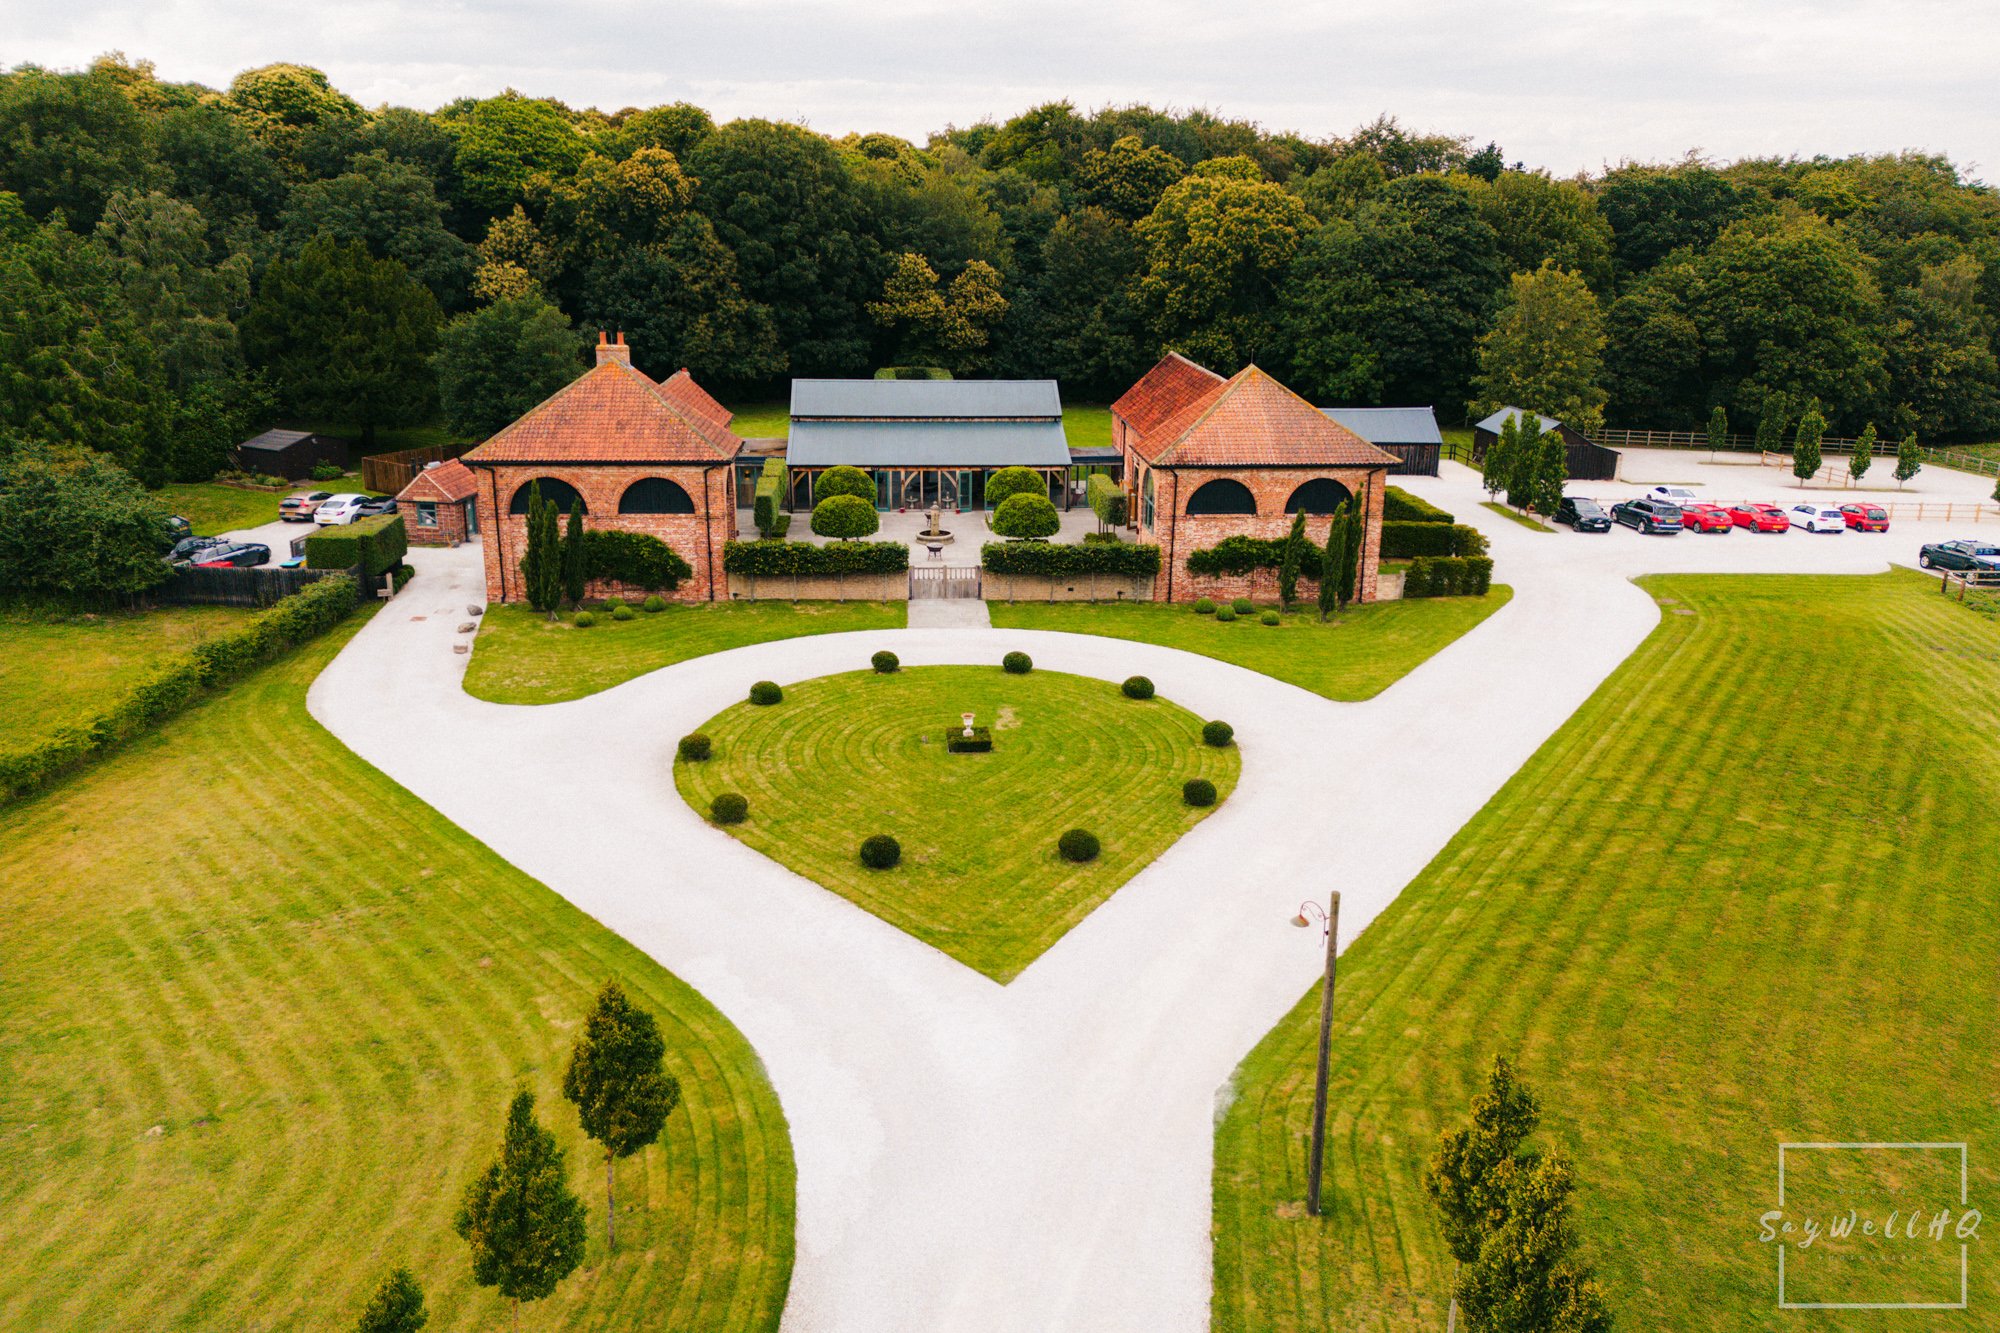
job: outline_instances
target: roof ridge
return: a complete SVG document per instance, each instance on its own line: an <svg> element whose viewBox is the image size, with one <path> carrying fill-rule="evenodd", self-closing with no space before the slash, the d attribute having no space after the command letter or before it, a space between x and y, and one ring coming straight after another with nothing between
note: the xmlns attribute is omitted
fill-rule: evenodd
<svg viewBox="0 0 2000 1333"><path fill-rule="evenodd" d="M1155 457L1155 463L1169 463L1174 453L1191 433L1206 421L1241 384L1249 371L1259 369L1252 363L1233 376L1221 380L1220 384L1203 395L1213 394L1213 400L1192 420L1184 428L1180 429Z"/></svg>

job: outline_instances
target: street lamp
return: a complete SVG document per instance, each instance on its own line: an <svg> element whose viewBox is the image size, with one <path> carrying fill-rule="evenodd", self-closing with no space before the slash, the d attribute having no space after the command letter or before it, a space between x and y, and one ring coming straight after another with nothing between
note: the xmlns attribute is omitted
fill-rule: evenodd
<svg viewBox="0 0 2000 1333"><path fill-rule="evenodd" d="M1323 922L1326 942L1326 957L1320 1021L1316 1081L1307 1180L1307 1210L1310 1215L1320 1216L1320 1195L1329 1073L1330 1042L1336 972L1340 894L1336 891L1331 894L1329 908L1323 911L1316 902L1304 901L1291 923L1297 927L1308 927L1316 920Z"/></svg>

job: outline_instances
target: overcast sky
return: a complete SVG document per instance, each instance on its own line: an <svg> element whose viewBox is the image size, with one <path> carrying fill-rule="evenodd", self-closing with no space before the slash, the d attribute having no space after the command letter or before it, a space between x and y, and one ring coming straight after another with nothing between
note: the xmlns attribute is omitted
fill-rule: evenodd
<svg viewBox="0 0 2000 1333"><path fill-rule="evenodd" d="M334 0L10 0L0 61L73 68L112 48L156 62L162 77L224 86L237 70L282 59L318 66L358 101L432 108L461 95L487 95L505 87L603 108L692 100L722 120L746 115L801 121L830 134L877 129L912 137L1066 97L1082 108L1134 102L1211 111L1317 137L1345 132L1387 110L1408 126L1498 140L1507 156L1563 174L1629 158L1659 161L1698 148L1711 157L1923 149L1948 153L1973 175L2000 180L2000 4L1992 0L1551 0L1412 0L1233 4L1221 0L700 0L676 5L635 0Z"/></svg>

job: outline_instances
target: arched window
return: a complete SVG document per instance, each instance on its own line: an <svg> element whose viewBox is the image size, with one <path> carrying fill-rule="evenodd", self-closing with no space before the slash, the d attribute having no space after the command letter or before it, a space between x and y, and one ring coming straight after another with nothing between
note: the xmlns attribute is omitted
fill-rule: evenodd
<svg viewBox="0 0 2000 1333"><path fill-rule="evenodd" d="M1185 511L1188 516L1231 515L1255 515L1256 507L1253 495L1243 483L1230 479L1217 479L1205 483L1189 495Z"/></svg>
<svg viewBox="0 0 2000 1333"><path fill-rule="evenodd" d="M670 479L649 476L636 482L623 491L617 508L620 514L692 514L696 512L692 499L683 487Z"/></svg>
<svg viewBox="0 0 2000 1333"><path fill-rule="evenodd" d="M563 480L551 477L540 477L522 485L514 492L510 502L509 513L513 515L527 515L531 488L538 485L543 499L555 503L560 513L567 514L573 503L580 502L581 497L573 485Z"/></svg>
<svg viewBox="0 0 2000 1333"><path fill-rule="evenodd" d="M1330 478L1316 478L1301 485L1294 490L1284 507L1287 514L1303 512L1312 515L1328 515L1333 513L1339 505L1351 499L1353 494L1342 484Z"/></svg>

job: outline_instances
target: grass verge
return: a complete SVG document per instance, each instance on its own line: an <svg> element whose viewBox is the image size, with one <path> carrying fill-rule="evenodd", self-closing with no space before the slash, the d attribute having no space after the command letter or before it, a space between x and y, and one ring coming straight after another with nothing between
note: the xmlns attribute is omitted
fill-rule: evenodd
<svg viewBox="0 0 2000 1333"><path fill-rule="evenodd" d="M1481 502L1481 507L1511 520L1518 525L1540 533L1550 533L1556 531L1553 527L1532 516L1515 510L1503 504L1491 501Z"/></svg>
<svg viewBox="0 0 2000 1333"><path fill-rule="evenodd" d="M35 740L57 727L104 705L146 677L162 660L238 626L251 611L227 607L189 606L149 610L82 613L24 610L0 611L0 751Z"/></svg>
<svg viewBox="0 0 2000 1333"><path fill-rule="evenodd" d="M1203 745L1200 718L1163 699L1132 701L1110 682L1042 671L1016 677L996 667L917 667L892 674L850 673L793 684L777 706L736 705L703 725L716 750L706 763L676 762L676 785L704 817L715 794L738 791L749 798L749 820L728 830L741 841L998 981L1007 982L1209 812L1182 803L1182 781L1206 776L1225 799L1241 770L1238 750ZM943 734L967 710L994 733L991 754L947 754ZM904 848L901 866L871 871L857 859L861 840L878 832L896 837ZM1073 826L1090 830L1103 842L1098 860L1074 865L1056 854L1056 838Z"/></svg>
<svg viewBox="0 0 2000 1333"><path fill-rule="evenodd" d="M697 993L347 751L305 713L306 686L366 617L253 676L75 779L9 812L0 833L0 900L8 920L0 1002L0 1327L25 1330L346 1328L387 1268L408 1263L427 1290L433 1331L500 1327L507 1307L471 1281L467 1252L450 1228L459 1193L494 1152L508 1095L524 1082L567 1150L572 1182L592 1211L587 1265L532 1311L534 1328L776 1329L792 1263L793 1167L784 1117L754 1054L739 1033ZM620 1251L607 1260L602 1247L603 1167L558 1091L566 1051L597 987L614 977L658 1017L685 1099L657 1146L620 1164Z"/></svg>
<svg viewBox="0 0 2000 1333"><path fill-rule="evenodd" d="M1343 956L1339 977L1324 1220L1303 1217L1304 1138L1312 1100L1318 1000L1315 990L1246 1057L1216 1137L1214 1326L1217 1330L1440 1329L1451 1266L1419 1179L1439 1128L1459 1122L1492 1054L1514 1056L1544 1098L1544 1139L1561 1143L1577 1162L1581 1230L1623 1326L1722 1333L1793 1328L1798 1315L1777 1310L1774 1247L1757 1241L1759 1215L1776 1206L1780 1141L1969 1141L1973 1206L2000 1185L2000 1009L1992 1001L1993 958L2000 955L2000 743L1990 705L2000 687L2000 628L1944 602L1921 576L1903 571L1870 577L1661 577L1644 581L1667 611L1655 633L1455 838ZM1885 1264L1854 1274L1849 1299L1898 1300L1922 1286L1957 1289L1956 1246L1922 1275ZM1878 1177L1847 1201L1865 1214L1912 1208L1939 1184L1912 1171L1899 1183ZM1971 1310L1927 1315L1942 1329L1979 1328L2000 1296L2000 1268L1972 1261ZM1897 1317L1862 1314L1839 1328L1889 1329Z"/></svg>
<svg viewBox="0 0 2000 1333"><path fill-rule="evenodd" d="M199 483L169 483L152 493L169 512L187 518L196 535L214 535L275 522L279 516L279 503L289 491L252 490L209 482ZM327 483L300 483L299 489L332 489Z"/></svg>

